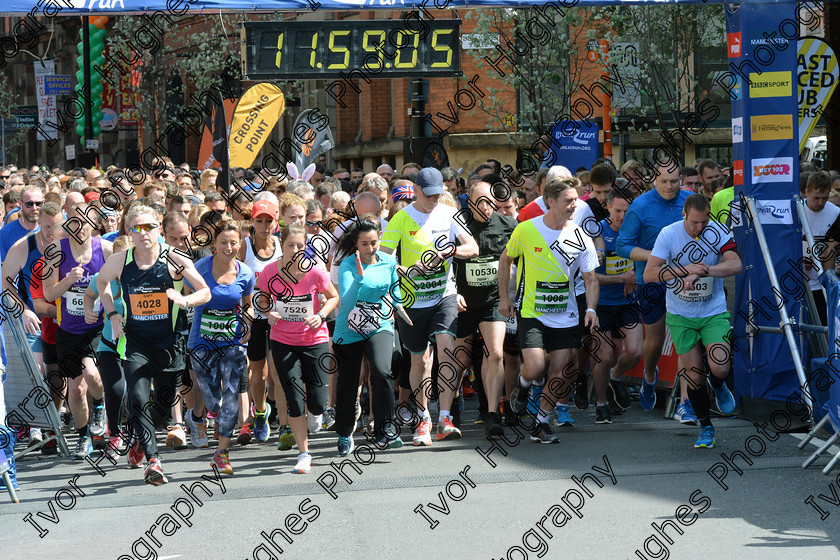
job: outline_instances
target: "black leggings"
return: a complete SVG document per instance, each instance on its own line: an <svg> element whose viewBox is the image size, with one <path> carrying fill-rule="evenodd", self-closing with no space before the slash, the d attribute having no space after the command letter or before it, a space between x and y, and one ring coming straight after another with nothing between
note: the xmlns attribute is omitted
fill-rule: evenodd
<svg viewBox="0 0 840 560"><path fill-rule="evenodd" d="M392 437L398 434L394 421L394 411L395 403L391 361L394 342L393 333L385 331L375 334L366 340L348 344L334 345L334 351L338 364L338 381L336 395L336 433L342 437L348 437L354 432L355 418L355 405L357 398L362 358L366 355L370 368L370 381L373 393L371 397L371 405L374 415L375 436L377 440L385 435Z"/></svg>
<svg viewBox="0 0 840 560"><path fill-rule="evenodd" d="M329 346L327 342L308 346L293 346L270 340L271 355L286 397L289 417L295 418L303 416L308 406L310 414L321 415L326 407L328 396L328 386Z"/></svg>
<svg viewBox="0 0 840 560"><path fill-rule="evenodd" d="M126 386L121 364L118 353L109 351L100 351L98 355L98 367L104 391L105 405L109 430L111 437L115 437L119 434L123 399L125 395Z"/></svg>
<svg viewBox="0 0 840 560"><path fill-rule="evenodd" d="M168 420L173 405L179 399L178 388L182 372L170 369L174 363L181 359L181 371L183 367L183 357L177 357L174 349L167 350L146 346L142 351L138 348L133 349L127 348L123 367L128 397L129 417L129 432L139 438L147 459L158 455L155 434L155 426ZM151 385L154 378L155 392L154 404L150 403Z"/></svg>

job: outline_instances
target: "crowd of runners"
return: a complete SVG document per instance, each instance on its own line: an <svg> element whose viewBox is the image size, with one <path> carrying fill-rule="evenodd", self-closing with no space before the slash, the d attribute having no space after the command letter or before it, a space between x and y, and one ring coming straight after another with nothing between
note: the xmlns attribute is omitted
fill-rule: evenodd
<svg viewBox="0 0 840 560"><path fill-rule="evenodd" d="M5 215L0 235L4 296L19 299L23 329L59 411L68 410L79 439L73 457L84 460L97 447L143 471L146 484L167 483L158 449L158 436L174 449L216 447L211 463L220 473L232 475L231 444L275 442L281 452L298 447L293 473L311 473L308 435L335 430L338 456L347 456L361 436L383 449L400 448L404 437L417 447L459 438L464 385L479 393L479 420L488 436L501 435L529 415L532 441L556 444L561 427L574 425L569 406L588 409L593 386L595 423L608 424L632 403L622 377L642 359L645 373L638 396L642 410L652 410L666 324L685 372L676 420L701 427L695 447L713 447L710 394L723 414L732 414L736 404L724 380L730 373L730 320L722 279L742 272L742 264L727 221L732 179L713 160L698 162L697 168L662 167L646 170L632 160L618 170L606 159L573 173L559 165L526 177L492 159L462 179L453 169L381 166L374 171L316 168L304 182L234 168L231 189L217 189L215 171L198 172L162 159L148 178L120 168L61 170L0 168ZM818 235L831 240L840 210L829 201L831 177L818 171L806 181L810 212L821 216ZM38 444L46 434L32 429L29 444ZM710 211L723 200L723 214Z"/></svg>

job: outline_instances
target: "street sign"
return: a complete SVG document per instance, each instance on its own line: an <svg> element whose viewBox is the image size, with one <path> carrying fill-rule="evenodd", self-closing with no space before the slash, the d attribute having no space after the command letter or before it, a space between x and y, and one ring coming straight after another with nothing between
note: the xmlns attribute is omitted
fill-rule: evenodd
<svg viewBox="0 0 840 560"><path fill-rule="evenodd" d="M99 141L97 140L90 139L86 139L85 144L85 148L89 150L97 150L99 146Z"/></svg>
<svg viewBox="0 0 840 560"><path fill-rule="evenodd" d="M9 135L9 136L17 134L18 126L17 120L14 118L7 118L1 119L2 123L0 123L0 129L3 135Z"/></svg>
<svg viewBox="0 0 840 560"><path fill-rule="evenodd" d="M11 115L16 118L17 122L19 128L31 128L37 125L38 109L38 105L25 105L23 106L15 106L10 109Z"/></svg>
<svg viewBox="0 0 840 560"><path fill-rule="evenodd" d="M70 95L73 89L72 76L70 75L49 75L44 77L44 81L45 95Z"/></svg>

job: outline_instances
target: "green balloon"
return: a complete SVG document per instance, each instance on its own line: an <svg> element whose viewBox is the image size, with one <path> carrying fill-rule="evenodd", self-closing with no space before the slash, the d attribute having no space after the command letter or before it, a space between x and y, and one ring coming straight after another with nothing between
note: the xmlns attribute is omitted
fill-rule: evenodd
<svg viewBox="0 0 840 560"><path fill-rule="evenodd" d="M98 43L102 44L106 35L106 29L101 29L95 28L95 32L92 32L91 37L92 41L96 41Z"/></svg>
<svg viewBox="0 0 840 560"><path fill-rule="evenodd" d="M98 78L96 80L92 80L91 92L94 98L99 98L103 92L103 87Z"/></svg>
<svg viewBox="0 0 840 560"><path fill-rule="evenodd" d="M85 128L84 124L78 124L76 128L77 135L83 138L84 136Z"/></svg>
<svg viewBox="0 0 840 560"><path fill-rule="evenodd" d="M77 58L77 66L80 68L82 68L84 64L84 59L83 55L80 54Z"/></svg>
<svg viewBox="0 0 840 560"><path fill-rule="evenodd" d="M84 48L84 44L83 41L81 41L77 44L78 52L81 53L82 53Z"/></svg>
<svg viewBox="0 0 840 560"><path fill-rule="evenodd" d="M105 62L105 60L104 56L100 53L95 57L93 57L93 64L100 67L104 66Z"/></svg>
<svg viewBox="0 0 840 560"><path fill-rule="evenodd" d="M99 136L101 133L101 128L99 124L97 123L96 122L93 126L93 135L95 136Z"/></svg>
<svg viewBox="0 0 840 560"><path fill-rule="evenodd" d="M81 70L78 70L76 74L77 81L80 85L84 80L84 71L80 69Z"/></svg>

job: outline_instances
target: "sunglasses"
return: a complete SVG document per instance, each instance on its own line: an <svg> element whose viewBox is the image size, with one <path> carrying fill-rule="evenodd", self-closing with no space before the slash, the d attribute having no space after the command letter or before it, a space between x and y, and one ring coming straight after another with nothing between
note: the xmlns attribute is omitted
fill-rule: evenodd
<svg viewBox="0 0 840 560"><path fill-rule="evenodd" d="M23 204L27 208L31 208L34 206L40 208L44 203L44 201L28 201Z"/></svg>
<svg viewBox="0 0 840 560"><path fill-rule="evenodd" d="M139 233L144 232L148 233L152 231L159 226L155 223L148 223L146 224L139 224L129 228L129 231L133 233Z"/></svg>
<svg viewBox="0 0 840 560"><path fill-rule="evenodd" d="M8 180L10 177L10 175L0 175L0 179L4 180Z"/></svg>
<svg viewBox="0 0 840 560"><path fill-rule="evenodd" d="M320 221L308 221L308 220L304 222L307 224L305 225L310 227L315 226L320 224Z"/></svg>

